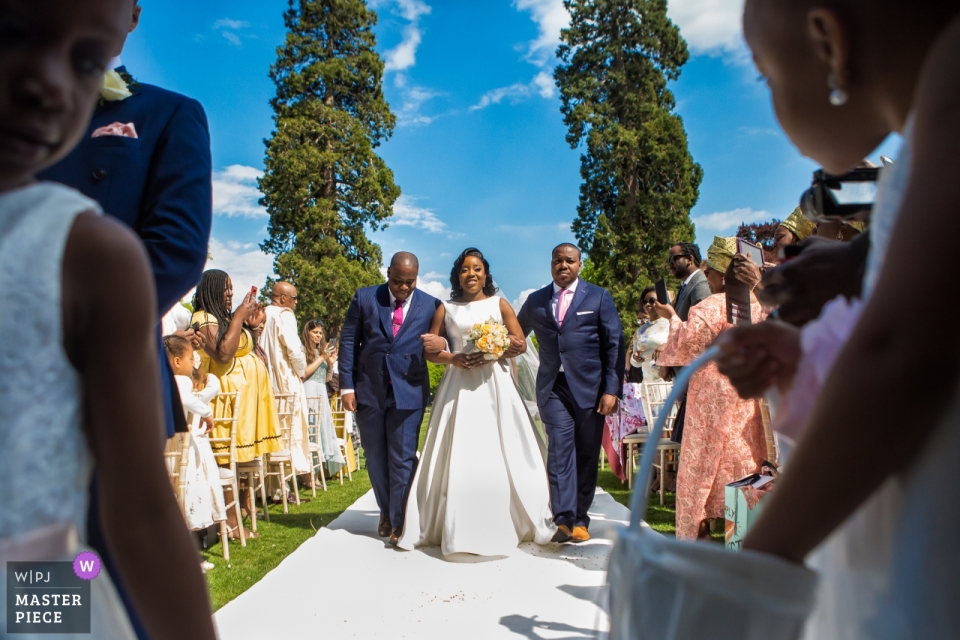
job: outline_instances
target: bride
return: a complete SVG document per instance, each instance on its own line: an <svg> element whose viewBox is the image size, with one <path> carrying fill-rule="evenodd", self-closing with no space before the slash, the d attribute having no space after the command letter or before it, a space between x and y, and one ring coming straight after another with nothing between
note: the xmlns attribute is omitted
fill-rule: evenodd
<svg viewBox="0 0 960 640"><path fill-rule="evenodd" d="M473 325L492 318L506 326L511 337L523 342L524 337L513 309L506 300L497 296L488 264L479 250L470 247L459 256L451 273L452 298L438 308L429 331L438 336L444 328L451 351L428 357L431 361L449 366L436 393L423 451L416 471L406 508L405 527L397 546L402 549L440 545L442 554L467 553L485 556L506 555L523 542L549 543L556 532L551 516L548 481L545 466L546 449L521 397L505 360L485 361L471 344L465 344L465 336Z"/></svg>

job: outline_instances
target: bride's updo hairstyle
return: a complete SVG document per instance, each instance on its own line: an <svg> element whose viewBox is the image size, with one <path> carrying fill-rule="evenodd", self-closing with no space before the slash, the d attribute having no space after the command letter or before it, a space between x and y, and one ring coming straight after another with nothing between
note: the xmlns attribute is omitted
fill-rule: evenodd
<svg viewBox="0 0 960 640"><path fill-rule="evenodd" d="M477 258L482 262L486 276L483 288L483 292L487 297L492 297L496 294L498 290L494 283L494 279L490 272L490 267L488 262L477 248L466 248L458 257L454 263L451 273L450 279L451 287L451 298L456 299L462 297L463 291L460 281L460 273L466 258L471 256Z"/></svg>

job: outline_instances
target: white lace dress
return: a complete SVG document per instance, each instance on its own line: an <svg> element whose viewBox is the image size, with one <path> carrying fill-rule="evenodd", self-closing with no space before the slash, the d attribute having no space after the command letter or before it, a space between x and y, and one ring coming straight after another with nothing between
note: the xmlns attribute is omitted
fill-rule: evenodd
<svg viewBox="0 0 960 640"><path fill-rule="evenodd" d="M468 370L448 366L436 394L424 446L406 506L405 527L398 546L403 549L440 545L443 555L466 553L487 556L506 556L527 540L546 545L555 533L549 501L549 487L545 464L546 448L535 427L508 367L498 361ZM445 302L445 328L452 353L474 350L472 345L465 345L464 336L474 324L492 317L501 322L500 299L495 297L471 303Z"/></svg>
<svg viewBox="0 0 960 640"><path fill-rule="evenodd" d="M51 183L37 183L0 195L0 315L0 367L0 482L4 496L0 516L0 548L6 550L0 566L9 561L31 557L29 545L21 542L33 532L60 524L71 525L83 541L86 531L87 495L93 460L82 428L81 377L70 363L63 347L61 300L61 271L65 244L77 214L100 209L95 202L70 189ZM106 638L135 637L105 570L91 584L92 603L91 637ZM6 578L0 581L0 620L6 620ZM49 560L73 560L75 550L60 558L43 558ZM47 640L62 636L46 633L37 637Z"/></svg>

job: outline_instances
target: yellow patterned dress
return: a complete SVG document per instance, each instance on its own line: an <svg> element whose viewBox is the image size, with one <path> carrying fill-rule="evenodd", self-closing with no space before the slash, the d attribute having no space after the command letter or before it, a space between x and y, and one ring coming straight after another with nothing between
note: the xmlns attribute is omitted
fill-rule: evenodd
<svg viewBox="0 0 960 640"><path fill-rule="evenodd" d="M229 363L223 364L213 361L205 351L201 351L200 372L202 376L211 373L218 377L223 393L240 392L237 422L237 453L239 462L246 462L270 452L281 450L280 423L266 367L253 351L253 343L250 334L244 329L235 357ZM192 318L192 323L198 323L201 328L208 325L218 326L217 318L203 311L197 311ZM230 437L226 427L216 426L213 433L213 438ZM215 453L219 453L224 447L213 446Z"/></svg>

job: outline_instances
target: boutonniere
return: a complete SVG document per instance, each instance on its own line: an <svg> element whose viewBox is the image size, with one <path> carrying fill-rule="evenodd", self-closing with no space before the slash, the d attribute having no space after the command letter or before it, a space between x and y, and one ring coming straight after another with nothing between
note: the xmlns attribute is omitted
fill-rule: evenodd
<svg viewBox="0 0 960 640"><path fill-rule="evenodd" d="M114 102L121 101L133 95L131 88L137 88L137 83L127 72L119 72L115 70L109 70L104 73L102 86L100 92L100 107L109 102Z"/></svg>

